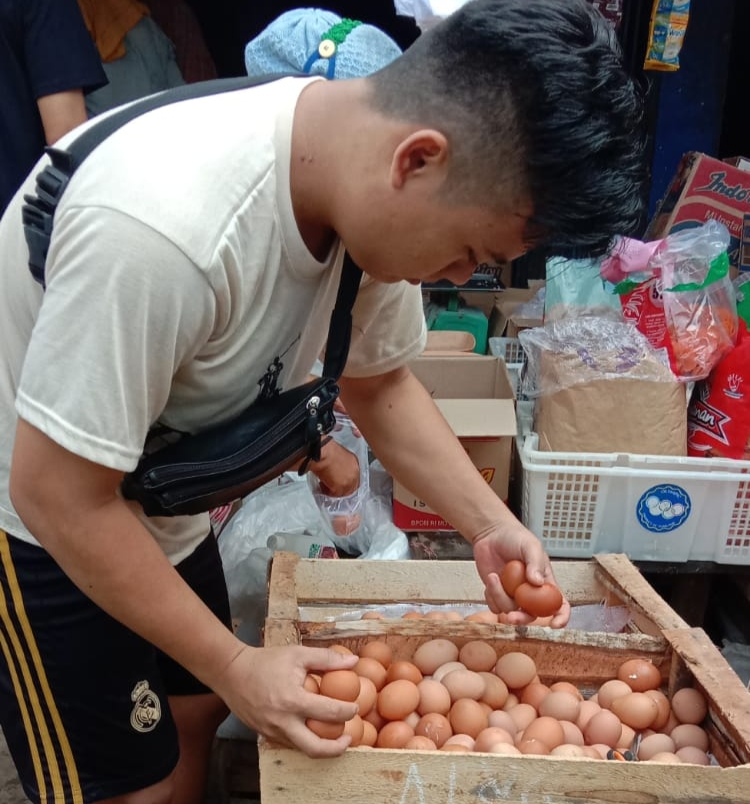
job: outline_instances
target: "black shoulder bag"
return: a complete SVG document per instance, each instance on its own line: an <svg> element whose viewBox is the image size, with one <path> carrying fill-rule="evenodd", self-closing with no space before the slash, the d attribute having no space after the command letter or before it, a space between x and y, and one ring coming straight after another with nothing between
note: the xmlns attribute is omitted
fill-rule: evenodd
<svg viewBox="0 0 750 804"><path fill-rule="evenodd" d="M302 461L300 473L305 472L311 461L319 460L323 436L331 431L335 423L333 408L339 392L337 383L348 357L352 325L351 312L361 280L361 271L346 254L336 301L331 317L322 377L283 392L265 389L238 417L195 434L184 435L180 440L142 458L134 471L126 475L122 484L123 497L138 501L148 516L195 515L240 498ZM37 176L36 195L24 196L23 223L29 250L29 268L36 281L45 286L45 265L56 207L69 180L84 158L113 131L139 115L172 102L250 87L281 76L263 79L222 79L183 86L141 100L95 123L65 149L46 148L52 162Z"/></svg>

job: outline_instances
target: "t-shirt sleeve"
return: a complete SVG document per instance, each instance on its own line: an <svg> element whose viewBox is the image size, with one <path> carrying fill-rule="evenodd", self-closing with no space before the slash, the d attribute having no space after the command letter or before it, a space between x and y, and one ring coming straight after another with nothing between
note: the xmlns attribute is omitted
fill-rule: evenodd
<svg viewBox="0 0 750 804"><path fill-rule="evenodd" d="M18 415L69 451L99 464L124 471L132 471L140 457L148 430L164 410L172 388L173 376L210 340L216 321L216 298L203 272L161 234L119 212L99 208L67 209L58 222L47 263L47 286L25 358L16 399Z"/></svg>
<svg viewBox="0 0 750 804"><path fill-rule="evenodd" d="M420 287L404 282L385 284L364 276L353 310L352 342L344 375L352 377L367 377L385 373L405 365L423 351L426 343L426 329Z"/></svg>
<svg viewBox="0 0 750 804"><path fill-rule="evenodd" d="M89 91L105 85L107 81L98 52L85 24L76 0L24 0L25 61L30 82L35 98L79 88Z"/></svg>

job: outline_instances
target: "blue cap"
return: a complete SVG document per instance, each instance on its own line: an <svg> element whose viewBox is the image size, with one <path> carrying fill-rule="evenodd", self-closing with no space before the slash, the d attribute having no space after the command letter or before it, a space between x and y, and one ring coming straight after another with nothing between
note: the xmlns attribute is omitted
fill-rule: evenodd
<svg viewBox="0 0 750 804"><path fill-rule="evenodd" d="M401 49L391 38L377 27L357 21L342 18L330 11L314 8L300 8L283 13L245 46L245 66L249 76L270 75L284 73L317 75L340 79L362 77L377 71L401 55Z"/></svg>

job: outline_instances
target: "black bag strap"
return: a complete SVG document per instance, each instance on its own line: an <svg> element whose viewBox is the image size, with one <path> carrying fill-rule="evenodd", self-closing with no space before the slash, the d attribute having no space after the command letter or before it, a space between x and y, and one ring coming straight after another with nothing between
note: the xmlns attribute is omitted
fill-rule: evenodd
<svg viewBox="0 0 750 804"><path fill-rule="evenodd" d="M87 156L107 137L130 120L157 108L185 100L253 87L284 77L284 75L226 78L187 84L141 99L101 119L91 126L64 149L50 147L44 148L51 161L36 177L36 195L25 195L22 216L25 236L29 250L29 269L35 280L45 287L45 267L56 210L61 197L73 174ZM324 364L324 377L338 379L345 365L351 338L351 312L362 276L361 271L346 253L336 301L330 324Z"/></svg>

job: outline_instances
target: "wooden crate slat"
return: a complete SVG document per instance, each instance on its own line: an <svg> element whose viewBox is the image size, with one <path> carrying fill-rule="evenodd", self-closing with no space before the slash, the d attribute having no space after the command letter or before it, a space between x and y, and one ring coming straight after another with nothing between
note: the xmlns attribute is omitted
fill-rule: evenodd
<svg viewBox="0 0 750 804"><path fill-rule="evenodd" d="M315 802L338 804L394 802L400 804L478 804L505 801L520 804L730 804L750 803L750 767L723 769L697 766L531 757L518 758L480 754L453 755L440 752L411 752L383 749L354 749L335 759L311 759L299 753L261 740L260 775L263 804L308 804Z"/></svg>

